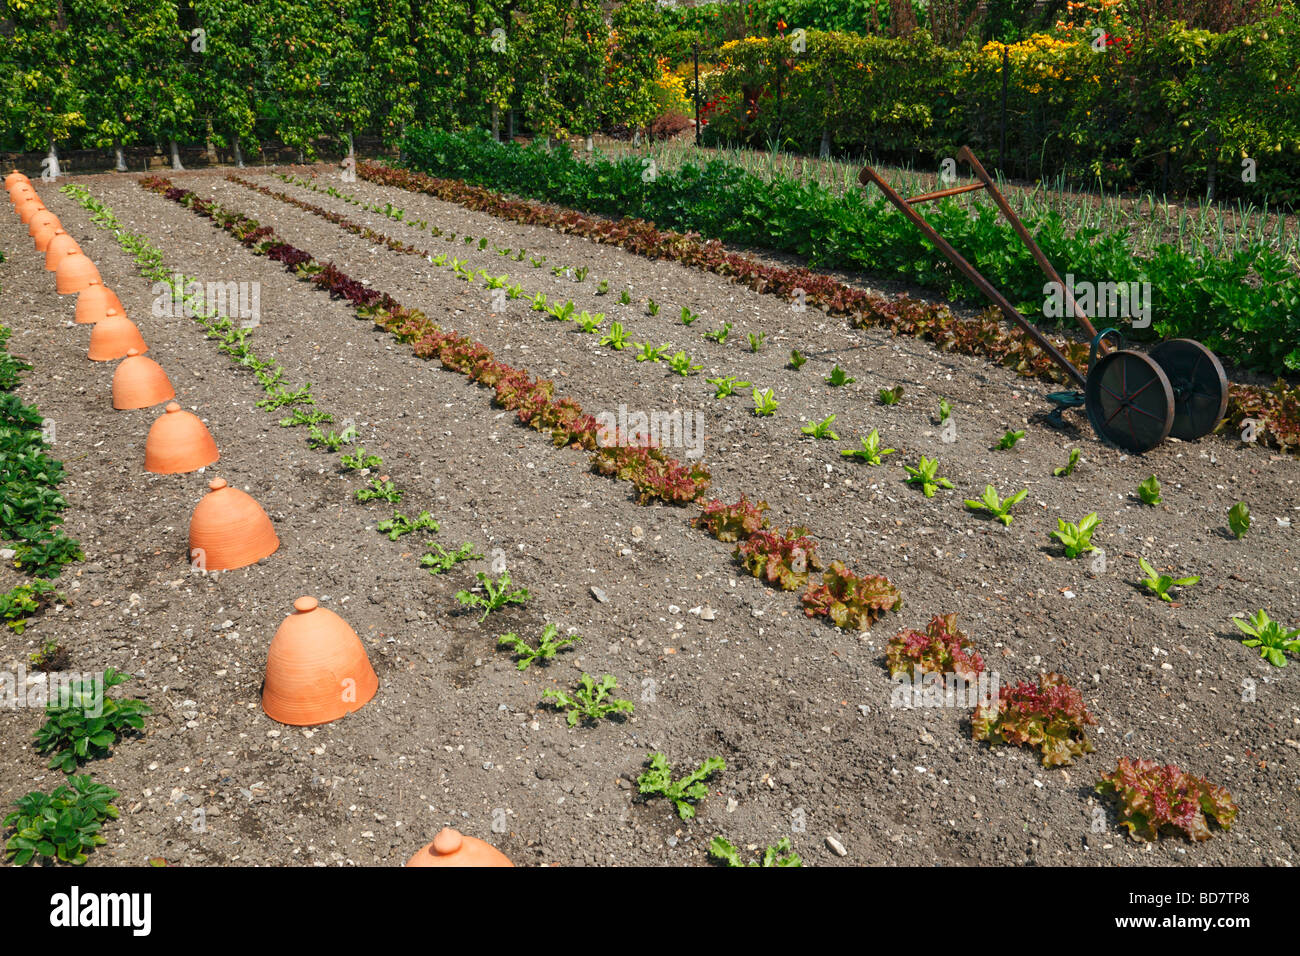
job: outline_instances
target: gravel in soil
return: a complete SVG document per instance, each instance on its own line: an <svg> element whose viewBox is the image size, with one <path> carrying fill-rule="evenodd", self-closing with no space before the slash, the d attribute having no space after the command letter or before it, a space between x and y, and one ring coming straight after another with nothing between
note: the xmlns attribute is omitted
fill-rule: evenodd
<svg viewBox="0 0 1300 956"><path fill-rule="evenodd" d="M179 401L208 421L223 458L203 475L157 476L142 472L144 434L158 410L114 412L108 397L113 365L85 359L86 338L14 216L0 218L3 296L14 352L34 359L21 395L58 424L56 452L67 462L67 531L84 542L88 559L60 579L70 602L21 636L6 635L0 659L12 670L50 636L67 646L78 671L116 666L138 676L123 688L155 706L145 732L86 768L120 792L123 812L91 863L400 863L446 823L491 840L518 863L700 863L714 833L759 849L788 835L809 864L962 863L1294 863L1298 705L1293 667L1275 670L1237 642L1229 615L1262 607L1282 621L1296 620L1297 464L1226 437L1166 444L1138 459L1101 446L1083 424L1062 434L1040 422L1047 385L907 339L867 333L703 273L365 182L339 188L452 231L549 258L541 269L444 239L256 172L254 177L379 229L624 323L633 338L685 349L705 371L684 379L511 301L494 313L490 293L420 259L380 249L312 215L200 172L174 180L273 226L280 236L555 382L589 411L699 412L716 496L766 498L775 524L808 526L826 557L891 577L907 603L864 635L804 618L796 595L771 591L730 563L729 548L687 527L689 509L635 506L625 485L589 473L585 453L556 449L489 403L489 393L427 361L191 213L121 176L80 178L124 223L166 251L168 264L203 281L260 282L261 322L250 341L341 423L350 420L404 493L401 512L433 511L444 547L470 540L488 557L435 578L418 567L425 539L391 541L371 530L392 508L351 500L358 480L255 404L262 391L186 318L153 315L154 289L74 201L46 187L41 194L118 293L176 386ZM1057 669L1079 686L1098 721L1095 752L1066 769L1046 770L1030 751L972 743L965 710L893 708L882 652L891 634L952 611L1005 681ZM274 725L257 703L267 643L299 594L315 594L360 633L382 682L376 699L348 718L311 730ZM1170 761L1229 788L1242 808L1237 827L1198 847L1174 837L1146 847L1124 837L1109 807L1097 832L1091 786L1122 754ZM276 523L282 549L253 568L202 576L186 564L187 517L216 473L255 495ZM544 687L573 685L581 672L614 674L637 710L629 720L573 729L540 702ZM662 800L640 801L634 782L649 751L662 750L680 773L717 753L728 762L687 824ZM17 710L0 727L0 804L59 782L30 744L41 715ZM479 625L452 597L496 557L534 598ZM507 630L534 639L547 621L584 635L576 650L522 673L494 643ZM1047 532L1095 510L1106 563L1065 559ZM1135 587L1136 557L1203 580L1168 606ZM960 503L992 482L1001 494L1030 489L1009 529L971 516ZM746 391L718 402L704 376L732 375L777 392L777 415L755 418ZM901 467L926 454L957 487L928 500L904 482ZM895 454L873 469L837 454L874 426ZM1226 533L1226 509L1239 499L1251 504L1256 528L1241 542ZM798 426L832 415L843 443L803 438ZM1137 501L1135 486L1154 471L1167 499L1155 509ZM941 396L954 406L955 441L947 442L936 417ZM1084 455L1072 479L1052 477L1074 446ZM1007 428L1028 432L1012 452L990 450ZM904 385L899 406L878 405L878 388ZM591 268L585 283L550 272L558 264ZM823 382L836 363L857 381L837 389ZM725 320L735 325L725 346L702 338ZM811 357L799 372L784 367L792 347ZM683 305L703 315L690 329L676 321ZM747 332L768 334L761 351L748 352Z"/></svg>

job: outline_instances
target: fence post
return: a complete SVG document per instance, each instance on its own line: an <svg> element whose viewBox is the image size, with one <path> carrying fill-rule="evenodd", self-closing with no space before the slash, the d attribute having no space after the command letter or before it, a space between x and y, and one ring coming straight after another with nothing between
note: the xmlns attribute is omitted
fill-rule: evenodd
<svg viewBox="0 0 1300 956"><path fill-rule="evenodd" d="M1002 53L1000 123L999 171L1005 175L1006 157L1007 98L1008 92L1008 70L1009 60L1007 47L1004 45Z"/></svg>

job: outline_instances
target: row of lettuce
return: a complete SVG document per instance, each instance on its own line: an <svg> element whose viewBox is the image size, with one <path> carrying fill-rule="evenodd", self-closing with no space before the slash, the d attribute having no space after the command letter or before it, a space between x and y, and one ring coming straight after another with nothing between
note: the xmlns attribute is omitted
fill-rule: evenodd
<svg viewBox="0 0 1300 956"><path fill-rule="evenodd" d="M649 220L659 226L805 257L812 267L854 269L924 287L967 303L983 302L975 288L910 224L879 196L855 189L839 195L816 183L780 176L762 177L717 160L649 173L642 158L577 158L566 151L495 143L486 135L417 128L404 141L409 164L423 171L606 216ZM1101 235L1092 230L1069 233L1056 213L1026 222L1049 258L1078 282L1150 283L1150 327L1127 329L1137 339L1196 338L1231 363L1276 375L1300 370L1300 279L1281 252L1265 247L1244 248L1223 259L1197 258L1163 245L1149 259L1132 254L1122 233ZM1034 319L1044 322L1044 278L1028 251L991 208L971 214L954 200L928 206L927 217L983 274Z"/></svg>

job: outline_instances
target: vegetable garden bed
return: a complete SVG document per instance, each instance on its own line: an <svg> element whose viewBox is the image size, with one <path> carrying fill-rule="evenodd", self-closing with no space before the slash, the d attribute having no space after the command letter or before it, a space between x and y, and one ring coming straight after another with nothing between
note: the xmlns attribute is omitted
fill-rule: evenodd
<svg viewBox="0 0 1300 956"><path fill-rule="evenodd" d="M200 406L223 456L205 475L155 476L140 471L149 412L113 412L106 397L111 370L86 363L83 340L12 217L0 222L13 350L42 357L23 385L58 424L69 533L82 541L88 559L66 572L69 607L4 640L7 669L23 661L55 625L76 669L121 668L152 709L144 734L85 767L122 796L91 863L401 863L445 824L488 839L518 863L702 863L719 835L749 860L785 839L805 863L1296 863L1296 667L1278 668L1244 645L1230 615L1260 609L1294 623L1300 505L1295 461L1230 436L1162 446L1139 460L1099 446L1085 427L1062 435L1034 418L1050 385L988 362L790 305L717 275L373 182L342 183L296 171L242 178L297 205L210 173L174 176L172 185L274 229L276 262L165 197L111 176L78 181L117 220L118 238L68 193L45 198L94 259L170 373L183 406ZM805 527L826 571L806 559L808 577L844 594L833 561L890 579L904 603L865 630L840 630L804 613L804 582L789 590L749 574L725 543L691 526L699 505L637 504L637 489L593 472L591 450L557 446L467 381L380 329L349 302L291 274L295 250L335 269L334 290L357 301L384 294L574 399L584 412L700 412L709 499L766 501L773 528ZM1034 748L972 740L972 707L898 707L886 657L891 638L948 614L1006 686L1063 673L1096 723L1068 766L1045 766ZM274 724L256 705L268 640L299 594L315 594L359 632L381 681L377 697L349 717L308 731ZM1240 812L1201 846L1169 835L1148 847L1128 837L1111 800L1091 790L1123 757L1175 765L1228 790ZM200 576L186 562L187 517L214 473L251 492L274 520L282 549L250 569ZM242 342L186 317L153 315L154 281L175 269L203 280L260 282L262 321ZM61 782L30 746L39 715L21 711L0 730L0 803ZM573 694L583 675L614 675L633 712L571 725L543 694ZM531 598L488 614L463 612L455 595L503 566ZM283 394L309 384L315 404L260 409L269 392L238 358L242 346L283 369ZM378 454L401 502L355 500L372 477L340 469L339 451ZM1093 511L1102 519L1092 541L1107 554L1070 559L1048 533ZM536 648L547 623L584 639L520 671L518 645L496 646L509 631ZM297 409L332 413L322 432L355 427L355 446L313 449L308 426L280 427ZM965 507L991 483L1002 498L1026 488L1008 526ZM1141 585L1140 556L1161 573L1201 578L1164 602ZM426 540L449 552L468 541L484 557L429 575ZM904 478L925 455L954 486L928 497ZM669 347L659 362L601 342L617 320L631 342ZM890 454L877 466L843 455L874 429ZM440 527L391 536L394 508L412 520L426 510ZM1239 500L1250 504L1254 526L1238 541L1226 513ZM750 388L772 391L773 415L756 416ZM1146 505L1137 487L1154 472L1164 501ZM697 769L702 787L687 799L671 785ZM494 298L480 272L522 288ZM603 315L599 334L578 331L581 311ZM538 293L574 321L529 307ZM899 404L881 405L878 392L902 385ZM1082 452L1072 475L1056 477L1075 447ZM686 375L667 367L678 350L688 355ZM725 379L753 383L717 399ZM687 447L665 449L688 466Z"/></svg>

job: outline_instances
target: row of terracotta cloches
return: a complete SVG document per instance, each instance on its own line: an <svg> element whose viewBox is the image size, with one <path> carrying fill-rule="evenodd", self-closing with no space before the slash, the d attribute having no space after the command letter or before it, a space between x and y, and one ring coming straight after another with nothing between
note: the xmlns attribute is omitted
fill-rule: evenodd
<svg viewBox="0 0 1300 956"><path fill-rule="evenodd" d="M114 409L147 409L166 402L164 412L153 422L146 439L145 470L157 474L186 474L213 465L220 459L217 445L203 422L174 401L175 391L162 366L144 354L149 348L137 326L127 317L120 299L104 283L95 265L42 202L27 177L15 170L3 182L38 251L45 254L45 269L54 272L59 295L77 295L75 324L92 325L87 358L96 362L119 361L111 382ZM262 700L263 711L274 721L295 726L314 726L337 720L360 708L377 694L378 680L360 638L341 616L319 606L315 597L300 597L270 642ZM278 550L279 540L270 518L254 498L217 477L194 509L189 528L190 558L204 570L232 570L252 565ZM487 843L446 828L409 860L407 866L511 866L509 859Z"/></svg>

